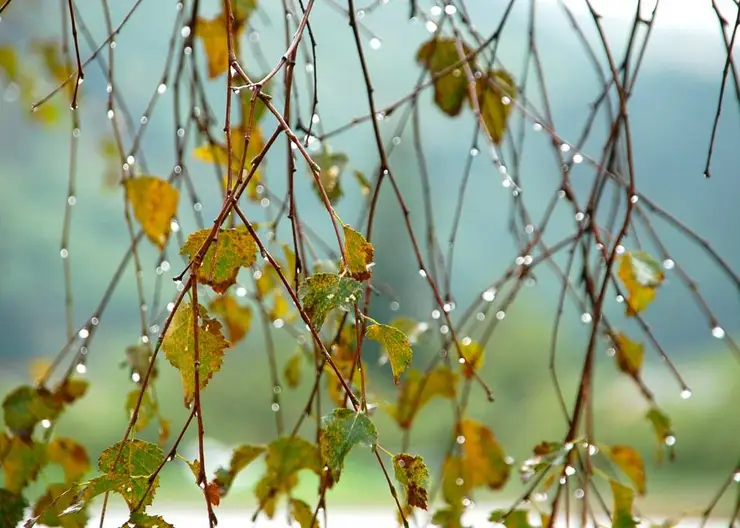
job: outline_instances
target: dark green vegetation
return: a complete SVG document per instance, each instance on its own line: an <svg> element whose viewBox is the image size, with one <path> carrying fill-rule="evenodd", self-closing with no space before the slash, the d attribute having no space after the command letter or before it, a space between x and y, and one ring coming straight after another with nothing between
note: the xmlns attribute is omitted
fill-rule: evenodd
<svg viewBox="0 0 740 528"><path fill-rule="evenodd" d="M490 521L510 526L550 526L568 511L585 525L632 527L643 514L667 527L684 514L727 517L738 513L737 418L739 351L731 336L736 307L738 242L715 229L727 180L706 192L695 173L677 176L692 208L663 208L650 197L667 186L655 175L674 170L687 133L666 149L642 148L654 127L656 102L639 89L655 81L640 55L651 34L612 44L595 12L569 28L577 48L537 46L534 10L515 0L492 13L461 1L436 9L397 0L384 17L409 30L386 64L371 57L381 43L364 23L387 8L291 1L290 12L252 0L171 6L150 36L139 6L63 4L60 13L45 6L43 22L17 0L2 4L0 60L5 99L22 104L3 107L3 129L17 129L2 148L9 172L42 174L8 184L2 236L14 245L1 258L9 271L0 305L9 372L1 377L4 429L0 437L0 525L83 526L90 513L115 506L130 511L129 526L168 526L159 506L185 500L204 508L215 526L219 507L248 505L256 517L280 518L282 508L303 528L325 523L323 513L337 503L366 501L396 509L400 525L417 515L437 526L458 527L473 502L507 501L512 507L490 512ZM724 123L711 141L715 177L731 166L737 131ZM583 86L564 95L548 87L575 71ZM55 37L45 21L60 20L65 31ZM583 61L561 64L575 48ZM715 221L698 218L705 202ZM515 39L495 28L520 28ZM554 61L556 75L542 73Z"/></svg>

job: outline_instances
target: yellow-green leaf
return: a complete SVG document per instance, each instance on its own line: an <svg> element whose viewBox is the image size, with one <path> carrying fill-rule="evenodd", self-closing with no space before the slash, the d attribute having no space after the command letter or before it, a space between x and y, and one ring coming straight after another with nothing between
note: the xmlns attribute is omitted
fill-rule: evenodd
<svg viewBox="0 0 740 528"><path fill-rule="evenodd" d="M450 116L457 116L460 112L468 90L468 83L462 63L459 67L438 78L434 82L434 100L437 106L445 113ZM457 48L456 40L452 38L433 38L422 45L417 52L416 59L430 74L434 75L460 62L461 58ZM467 45L463 43L462 48L465 57L474 51ZM469 64L472 70L475 71L475 61L470 59Z"/></svg>
<svg viewBox="0 0 740 528"><path fill-rule="evenodd" d="M125 181L126 196L133 208L134 215L141 225L144 232L150 240L154 244L161 250L165 247L170 231L171 222L177 211L179 200L179 191L165 180L152 176L140 176L135 178L130 178Z"/></svg>
<svg viewBox="0 0 740 528"><path fill-rule="evenodd" d="M652 425L658 444L657 456L660 463L662 460L664 450L668 450L671 459L675 456L672 447L675 442L675 438L672 431L671 418L657 407L653 407L647 412L646 417Z"/></svg>
<svg viewBox="0 0 740 528"><path fill-rule="evenodd" d="M210 285L216 293L222 294L235 283L240 268L252 266L255 262L258 248L250 233L244 229L221 229L208 248L198 269L198 278L200 282ZM210 234L211 229L202 229L191 234L181 249L180 254L187 255L191 260L199 252Z"/></svg>
<svg viewBox="0 0 740 528"><path fill-rule="evenodd" d="M319 524L314 518L313 511L307 503L299 499L291 499L290 504L291 515L300 526L300 528L318 528Z"/></svg>
<svg viewBox="0 0 740 528"><path fill-rule="evenodd" d="M493 523L503 523L506 528L533 528L528 519L528 511L524 510L514 510L509 513L507 510L494 510L489 517L489 521Z"/></svg>
<svg viewBox="0 0 740 528"><path fill-rule="evenodd" d="M321 170L319 176L322 185L331 204L335 204L343 195L340 178L349 160L347 156L341 153L330 153L325 149L320 153L313 156L313 160L318 164ZM312 172L313 187L318 196L321 198L320 188L317 185Z"/></svg>
<svg viewBox="0 0 740 528"><path fill-rule="evenodd" d="M133 512L131 515L126 526L133 526L136 528L175 528L173 525L165 521L162 516L155 515L151 515L141 512Z"/></svg>
<svg viewBox="0 0 740 528"><path fill-rule="evenodd" d="M194 397L195 385L195 373L194 360L195 346L194 315L198 316L198 341L200 365L199 372L199 388L201 392L207 385L212 376L221 368L225 349L230 346L221 333L221 324L216 320L209 317L205 308L199 304L195 315L192 304L183 302L177 309L170 326L162 342L162 348L168 360L180 373L183 381L184 399L185 406L189 407Z"/></svg>
<svg viewBox="0 0 740 528"><path fill-rule="evenodd" d="M332 413L322 417L322 430L320 446L322 458L332 472L334 479L338 483L345 459L353 447L360 445L373 448L377 444L378 434L376 427L365 413L355 411L345 408L335 408Z"/></svg>
<svg viewBox="0 0 740 528"><path fill-rule="evenodd" d="M303 355L300 351L296 351L287 361L284 368L284 377L287 383L290 388L295 388L300 385L303 361Z"/></svg>
<svg viewBox="0 0 740 528"><path fill-rule="evenodd" d="M246 142L245 137L246 128L240 127L233 127L230 134L232 153L231 166L235 183L245 166L249 167L252 161L261 151L264 147L264 138L260 126L252 126L246 156L244 150ZM224 143L205 143L196 148L193 152L194 158L207 163L216 163L224 167L228 167L228 150L225 140ZM262 178L259 170L253 174L250 183L259 183ZM264 170L266 163L264 158L260 164L260 169ZM254 200L258 197L253 193L250 198ZM250 192L248 186L248 192L256 193L255 187ZM245 165L241 165L243 156Z"/></svg>
<svg viewBox="0 0 740 528"><path fill-rule="evenodd" d="M216 477L215 481L220 488L220 495L223 496L230 490L234 480L239 473L252 462L258 458L262 453L266 451L266 447L259 445L241 445L236 448L232 454L230 463L228 468L219 468L216 472Z"/></svg>
<svg viewBox="0 0 740 528"><path fill-rule="evenodd" d="M361 171L355 170L353 173L360 187L361 192L363 196L368 196L370 193L372 188L370 183L366 177Z"/></svg>
<svg viewBox="0 0 740 528"><path fill-rule="evenodd" d="M634 448L624 445L615 445L609 448L608 454L611 459L620 469L624 473L628 476L635 486L638 494L644 495L646 491L646 479L644 463L642 457Z"/></svg>
<svg viewBox="0 0 740 528"><path fill-rule="evenodd" d="M145 390L139 407L135 429L137 431L143 431L157 416L157 408L148 390ZM127 418L130 419L134 411L140 395L140 389L137 388L130 391L126 399L125 409L127 413Z"/></svg>
<svg viewBox="0 0 740 528"><path fill-rule="evenodd" d="M618 270L618 276L622 281L628 293L626 301L626 316L633 316L645 310L653 300L657 290L664 281L665 277L660 263L655 260L647 253L643 251L626 252L621 258Z"/></svg>
<svg viewBox="0 0 740 528"><path fill-rule="evenodd" d="M615 358L619 369L624 373L634 378L639 378L644 356L644 345L633 341L623 333L619 332L614 337L614 342L616 351Z"/></svg>
<svg viewBox="0 0 740 528"><path fill-rule="evenodd" d="M114 487L115 491L123 496L130 508L134 508L143 499L143 505L150 505L159 484L159 475L154 479L151 489L147 492L150 477L164 460L164 453L158 445L140 440L135 439L116 443L103 451L100 456L98 462L99 470L111 477L109 481L116 482L118 476L125 479L123 484ZM121 457L116 460L119 450L121 450Z"/></svg>
<svg viewBox="0 0 740 528"><path fill-rule="evenodd" d="M400 387L397 404L386 407L387 411L392 415L400 427L406 429L410 427L416 414L435 397L440 397L451 399L456 396L458 377L448 367L439 367L434 370L424 379L424 375L417 370L413 369L408 370Z"/></svg>
<svg viewBox="0 0 740 528"><path fill-rule="evenodd" d="M28 443L18 436L11 437L3 433L0 437L0 460L4 476L4 488L13 493L19 493L29 484L35 481L41 471L48 461L48 457L45 445L36 443Z"/></svg>
<svg viewBox="0 0 740 528"><path fill-rule="evenodd" d="M514 81L510 74L504 70L492 70L476 80L476 94L483 124L491 139L497 145L501 143L504 137L508 121L517 92Z"/></svg>
<svg viewBox="0 0 740 528"><path fill-rule="evenodd" d="M346 225L343 225L345 241L345 250L347 262L347 268L349 276L359 281L363 281L371 278L372 274L371 270L374 265L374 248L365 238L362 234Z"/></svg>
<svg viewBox="0 0 740 528"><path fill-rule="evenodd" d="M233 344L243 339L250 329L253 313L251 307L240 305L234 297L229 295L223 295L212 300L209 306L210 311L214 314L220 316L223 320L229 332L229 341Z"/></svg>
<svg viewBox="0 0 740 528"><path fill-rule="evenodd" d="M339 308L349 311L354 303L360 301L362 284L351 278L328 273L320 273L307 278L299 287L299 294L304 310L316 329L320 330L328 314L331 310Z"/></svg>
<svg viewBox="0 0 740 528"><path fill-rule="evenodd" d="M8 394L3 401L4 421L9 430L24 438L30 438L36 425L43 420L54 420L62 410L63 404L52 393L45 389L32 387L23 385Z"/></svg>
<svg viewBox="0 0 740 528"><path fill-rule="evenodd" d="M56 437L48 445L48 457L51 462L59 464L63 468L66 484L72 484L78 482L91 468L90 460L85 447L80 444L71 438L61 437Z"/></svg>
<svg viewBox="0 0 740 528"><path fill-rule="evenodd" d="M395 384L398 383L401 375L406 369L411 362L413 353L409 340L403 332L395 327L381 324L373 324L367 328L366 333L367 337L379 342L388 356L391 365Z"/></svg>
<svg viewBox="0 0 740 528"><path fill-rule="evenodd" d="M463 465L465 469L466 477L472 488L483 486L496 490L501 489L508 480L510 475L510 465L506 462L506 458L503 448L489 428L481 423L470 419L463 419L460 426L460 435L464 438L463 449Z"/></svg>
<svg viewBox="0 0 740 528"><path fill-rule="evenodd" d="M395 476L406 492L407 502L410 506L422 508L426 510L428 506L428 494L427 489L429 482L429 471L422 457L418 455L413 455L402 453L393 457L393 465Z"/></svg>
<svg viewBox="0 0 740 528"><path fill-rule="evenodd" d="M638 525L632 514L635 492L631 489L611 479L610 481L614 502L614 507L612 528L633 528Z"/></svg>
<svg viewBox="0 0 740 528"><path fill-rule="evenodd" d="M464 340L460 347L464 361L461 368L465 377L469 379L472 378L482 365L484 361L484 349L478 342L472 341L466 341Z"/></svg>

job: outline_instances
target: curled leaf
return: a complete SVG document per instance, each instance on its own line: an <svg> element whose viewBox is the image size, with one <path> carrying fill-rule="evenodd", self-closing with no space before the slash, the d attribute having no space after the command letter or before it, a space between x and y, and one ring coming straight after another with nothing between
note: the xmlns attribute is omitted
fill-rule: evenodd
<svg viewBox="0 0 740 528"><path fill-rule="evenodd" d="M379 342L388 356L392 367L394 382L398 383L401 375L406 369L411 362L413 353L408 339L402 331L392 326L377 324L373 324L367 328L366 333L367 337Z"/></svg>
<svg viewBox="0 0 740 528"><path fill-rule="evenodd" d="M635 486L638 494L644 495L646 491L646 479L644 463L640 454L634 448L624 445L616 445L609 448L608 454L612 461L628 476Z"/></svg>
<svg viewBox="0 0 740 528"><path fill-rule="evenodd" d="M428 505L428 498L427 489L429 478L429 474L428 469L421 456L402 453L393 457L393 467L396 478L403 486L407 497L407 501L410 506L418 507L426 510Z"/></svg>

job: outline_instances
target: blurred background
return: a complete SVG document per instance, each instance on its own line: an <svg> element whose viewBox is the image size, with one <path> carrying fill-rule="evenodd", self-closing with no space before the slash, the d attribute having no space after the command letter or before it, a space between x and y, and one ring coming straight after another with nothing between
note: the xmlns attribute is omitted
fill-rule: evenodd
<svg viewBox="0 0 740 528"><path fill-rule="evenodd" d="M638 188L693 229L737 271L740 180L740 113L730 80L717 136L710 180L702 175L726 54L719 27L709 2L663 2L630 105ZM642 511L657 515L695 514L706 506L740 455L740 365L724 340L712 338L711 327L681 282L667 270L667 281L644 317L692 390L691 398L681 399L681 390L653 349L646 349L644 379L674 423L677 460L658 465L654 435L644 415L648 407L630 379L620 375L602 346L597 365L595 415L597 436L606 444L627 443L643 452L648 470L648 495L638 503ZM0 269L0 393L31 380L33 362L52 359L66 342L61 236L68 181L71 121L61 96L52 100L61 114L51 125L32 120L16 88L3 81L0 103ZM481 374L496 393L493 405L475 387L469 415L488 423L518 464L539 441L563 438L565 426L547 370L559 281L542 267L492 335ZM100 143L111 132L106 113L106 79L98 65L89 66L82 89L79 167L68 254L71 264L76 328L91 316L128 246L121 189L110 183L110 161ZM86 365L92 388L60 421L59 434L77 434L93 456L120 439L128 420L122 396L135 387L122 363L125 349L140 339L134 272L129 266L102 319ZM276 436L264 335L256 319L247 339L226 355L224 366L204 393L209 472L226 463L237 444L267 442ZM452 286L459 313L511 264L518 250L508 230L512 191L504 188L481 138L482 153L474 160L459 230ZM559 2L540 0L536 32L557 132L575 143L601 86ZM367 100L344 1L318 0L310 22L317 42L318 116L325 132L367 113ZM432 299L415 263L397 202L387 187L381 195L374 239L376 254L375 281L389 294L373 299L371 317L384 323L403 315L431 323ZM407 0L385 0L362 16L364 45L380 108L410 92L420 72L414 54L431 33L423 20L409 21ZM116 83L135 119L144 114L160 83L176 12L175 2L144 1L116 39ZM428 164L435 223L443 252L451 231L458 190L473 141L474 120L469 112L451 120L436 109L427 90L420 103L423 146ZM653 224L672 256L695 282L729 337L740 331L738 293L702 248L661 220ZM337 211L344 221L358 226L365 198L350 172L356 169L371 177L377 169L377 155L368 121L328 140L333 151L347 154L349 162ZM61 25L57 4L33 0L12 3L0 20L0 44L25 49L33 39L60 39ZM537 221L560 179L547 136L527 126L527 153L520 170L522 199ZM341 484L329 493L329 503L393 509L386 485L369 452L350 455ZM263 0L245 39L254 44L244 49L249 72L267 72L285 51L281 2ZM173 169L175 131L171 91L159 96L141 143L150 172L166 178ZM590 328L573 306L566 306L559 342L558 369L571 404ZM436 475L453 419L449 402L438 401L423 410L412 434L412 449L423 454ZM425 232L420 177L409 128L399 136L390 160L418 233ZM498 49L501 61L518 79L527 47L530 2L517 2ZM299 161L297 182L301 217L331 245L333 235L325 211L312 191L308 172ZM221 204L212 168L190 157L185 159L208 225ZM158 388L163 407L176 432L185 419L179 375L163 361ZM604 24L618 56L628 37L635 2L602 2ZM171 463L164 471L159 500L175 503L199 497L188 467ZM378 349L368 346L371 391L376 402L393 401L396 393L389 366L377 363ZM480 34L488 36L500 21L506 2L466 1ZM253 504L251 490L262 471L258 463L243 471L222 508ZM285 143L282 137L268 157L265 177L277 196L285 191ZM311 388L307 374L298 390L283 389L282 410L287 425L296 422ZM81 0L76 3L96 43L106 37L100 2ZM383 446L399 450L401 434L382 408L375 417ZM546 238L551 244L573 230L572 213L565 205L557 210ZM295 67L304 125L310 119L305 55ZM516 475L503 492L476 495L479 502L507 503L523 490ZM147 244L142 251L146 292L152 293L158 254ZM284 331L273 331L280 366L296 349L295 339ZM183 261L170 249L171 268L163 274L165 300L177 293L170 279L182 271ZM440 346L431 336L416 347L414 364L422 369ZM222 115L225 77L208 82L208 95L218 115ZM573 170L573 187L590 188L594 170L585 164ZM607 128L603 124L583 151L598 159ZM568 1L592 40L596 35L580 0ZM395 137L400 110L380 123L385 142ZM621 305L614 301L607 307L613 324L629 330ZM55 86L38 65L37 101ZM115 26L133 6L133 2L110 2ZM317 482L304 475L298 494L311 501ZM179 220L185 235L196 228L192 213L181 213ZM187 435L183 455L193 458L196 446L194 435ZM255 205L248 210L256 222L267 218L263 209ZM720 1L728 19L734 20L737 5ZM216 15L219 2L204 2L204 15ZM202 46L196 40L194 51L204 65ZM280 81L273 93L282 106ZM92 48L81 40L83 59ZM142 437L156 440L156 431L146 431ZM433 2L419 2L426 12Z"/></svg>

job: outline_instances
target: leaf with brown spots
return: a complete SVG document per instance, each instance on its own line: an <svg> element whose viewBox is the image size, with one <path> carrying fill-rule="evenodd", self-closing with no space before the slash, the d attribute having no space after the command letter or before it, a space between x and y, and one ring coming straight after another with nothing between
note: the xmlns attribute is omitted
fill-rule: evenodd
<svg viewBox="0 0 740 528"><path fill-rule="evenodd" d="M347 261L346 269L350 277L359 281L363 281L372 278L372 268L374 264L374 248L365 238L362 234L348 226L343 226L345 241L345 250Z"/></svg>
<svg viewBox="0 0 740 528"><path fill-rule="evenodd" d="M418 507L426 510L428 506L428 497L427 488L429 481L429 471L421 456L402 453L393 457L393 465L396 478L403 486L407 497L407 501L410 506Z"/></svg>

